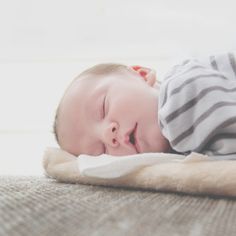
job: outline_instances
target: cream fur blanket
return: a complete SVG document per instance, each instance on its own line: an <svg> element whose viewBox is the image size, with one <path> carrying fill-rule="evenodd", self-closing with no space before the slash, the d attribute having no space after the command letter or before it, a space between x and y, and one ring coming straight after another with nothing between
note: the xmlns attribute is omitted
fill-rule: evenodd
<svg viewBox="0 0 236 236"><path fill-rule="evenodd" d="M58 148L47 148L44 154L43 161L44 170L46 175L62 182L86 184L97 185L114 186L145 189L187 193L196 194L226 196L236 197L236 160L222 160L219 158L193 153L187 156L174 154L162 153L146 153L130 156L117 157L106 155L95 157L86 155L74 156Z"/></svg>

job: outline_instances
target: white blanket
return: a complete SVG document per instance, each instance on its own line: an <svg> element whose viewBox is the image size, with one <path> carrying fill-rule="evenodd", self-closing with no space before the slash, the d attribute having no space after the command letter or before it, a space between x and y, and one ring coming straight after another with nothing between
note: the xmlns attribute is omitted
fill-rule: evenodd
<svg viewBox="0 0 236 236"><path fill-rule="evenodd" d="M159 164L175 162L184 162L188 161L189 162L194 161L205 160L209 160L212 158L196 153L192 153L188 156L174 154L162 153L145 153L141 154L121 156L113 156L105 154L99 155L101 156L80 155L77 161L79 170L81 175L89 177L104 178L108 179L117 178L124 176L145 167L154 165Z"/></svg>
<svg viewBox="0 0 236 236"><path fill-rule="evenodd" d="M182 192L196 194L230 196L236 197L236 161L232 160L221 160L220 157L211 157L194 152L187 156L167 153L144 153L135 155L123 156L112 156L104 154L96 157L87 155L74 156L58 148L47 148L44 155L43 162L44 169L47 176L63 182L100 185L125 187L176 192Z"/></svg>

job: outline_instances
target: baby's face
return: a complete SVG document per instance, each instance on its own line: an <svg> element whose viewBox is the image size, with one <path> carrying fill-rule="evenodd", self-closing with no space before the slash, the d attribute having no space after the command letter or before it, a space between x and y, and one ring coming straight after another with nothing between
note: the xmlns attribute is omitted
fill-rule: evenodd
<svg viewBox="0 0 236 236"><path fill-rule="evenodd" d="M94 155L98 155L105 153L118 156L149 152L164 152L169 149L169 145L167 141L161 133L158 124L158 89L153 87L153 83L148 83L144 80L144 76L134 70L100 77L86 78L79 79L74 82L67 91L62 101L61 106L58 130L61 148L75 155L83 154Z"/></svg>

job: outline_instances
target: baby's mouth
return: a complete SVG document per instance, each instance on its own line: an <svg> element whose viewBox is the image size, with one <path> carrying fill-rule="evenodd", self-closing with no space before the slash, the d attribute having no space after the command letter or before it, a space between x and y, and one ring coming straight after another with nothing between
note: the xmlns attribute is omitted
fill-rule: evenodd
<svg viewBox="0 0 236 236"><path fill-rule="evenodd" d="M135 136L134 135L135 129L131 132L130 137L130 141L134 146L135 144Z"/></svg>
<svg viewBox="0 0 236 236"><path fill-rule="evenodd" d="M130 139L130 143L132 143L135 148L138 154L140 152L137 147L138 146L139 146L137 143L137 137L136 133L137 129L137 123L136 123L134 128L132 132L131 132L129 137Z"/></svg>

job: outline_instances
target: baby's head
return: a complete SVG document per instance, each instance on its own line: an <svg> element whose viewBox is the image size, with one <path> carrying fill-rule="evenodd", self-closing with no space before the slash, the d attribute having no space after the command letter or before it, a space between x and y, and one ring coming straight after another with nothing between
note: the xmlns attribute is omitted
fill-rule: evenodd
<svg viewBox="0 0 236 236"><path fill-rule="evenodd" d="M81 73L78 77L74 79L67 89L58 107L54 125L54 130L57 141L60 147L68 152L77 156L80 154L97 155L104 153L117 156L128 155L147 152L165 152L169 150L169 143L163 136L158 125L158 89L155 72L151 69L145 67L135 66L128 66L117 64L99 64Z"/></svg>

